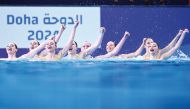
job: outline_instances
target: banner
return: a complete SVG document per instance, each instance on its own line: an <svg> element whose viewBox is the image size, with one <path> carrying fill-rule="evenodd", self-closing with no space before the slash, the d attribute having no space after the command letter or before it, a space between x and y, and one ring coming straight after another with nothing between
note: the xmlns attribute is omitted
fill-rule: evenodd
<svg viewBox="0 0 190 109"><path fill-rule="evenodd" d="M9 42L13 42L17 44L19 48L28 48L29 44L31 40L37 40L41 42L47 39L52 36L57 34L61 26L61 24L65 24L66 25L66 29L63 33L59 43L58 42L58 47L62 47L67 40L71 32L75 22L77 19L80 23L77 29L75 40L78 44L80 48L82 42L87 41L94 43L97 38L99 34L100 22L100 7L0 7L0 27L1 25L0 32L0 48L5 48L6 46Z"/></svg>

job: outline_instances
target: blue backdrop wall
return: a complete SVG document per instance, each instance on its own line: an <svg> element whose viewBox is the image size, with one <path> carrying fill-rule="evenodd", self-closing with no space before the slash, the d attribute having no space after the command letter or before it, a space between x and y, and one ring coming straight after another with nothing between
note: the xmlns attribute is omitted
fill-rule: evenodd
<svg viewBox="0 0 190 109"><path fill-rule="evenodd" d="M172 39L178 33L179 29L183 29L186 28L190 29L190 8L188 7L102 7L101 10L101 25L106 27L107 31L105 35L106 35L104 39L102 47L105 48L106 44L109 40L112 40L118 42L122 37L125 31L129 31L131 35L127 40L120 53L128 53L136 50L140 45L144 37L150 37L154 39L159 45L161 48L167 45ZM190 45L190 35L188 35L185 39L183 43L183 47L180 48L182 48L184 52L189 54L190 48L189 43Z"/></svg>
<svg viewBox="0 0 190 109"><path fill-rule="evenodd" d="M105 48L107 42L111 40L116 42L117 44L124 34L125 31L129 31L131 35L127 40L122 49L119 53L127 53L135 51L140 45L144 37L150 37L154 39L159 45L162 48L168 44L175 36L178 33L179 29L183 29L187 28L190 29L190 8L188 7L132 7L134 6L130 7L121 6L117 7L111 6L102 6L101 9L101 26L103 26L106 28L106 32L101 48L94 53L94 55L97 55L106 53ZM190 35L188 35L185 39L181 48L186 54L190 54ZM0 57L7 57L5 50L6 49L1 49L0 52ZM18 56L28 51L26 50L28 49L23 49L19 50Z"/></svg>

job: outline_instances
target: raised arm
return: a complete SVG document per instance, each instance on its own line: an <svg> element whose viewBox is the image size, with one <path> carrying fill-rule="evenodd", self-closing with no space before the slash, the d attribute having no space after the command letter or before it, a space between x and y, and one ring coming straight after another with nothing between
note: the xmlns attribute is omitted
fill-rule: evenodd
<svg viewBox="0 0 190 109"><path fill-rule="evenodd" d="M160 53L161 55L165 53L174 47L180 37L183 32L183 30L179 30L178 34L174 37L174 38L167 46L160 50Z"/></svg>
<svg viewBox="0 0 190 109"><path fill-rule="evenodd" d="M132 53L119 55L119 57L125 58L129 58L136 57L139 55L140 55L144 48L145 43L147 39L148 38L144 38L141 45L136 51Z"/></svg>
<svg viewBox="0 0 190 109"><path fill-rule="evenodd" d="M19 58L19 59L28 58L32 58L43 49L44 49L45 45L47 44L47 40L45 41L38 46L38 47L34 49L29 51L28 53L23 55L20 57ZM48 38L48 40L49 40L49 39Z"/></svg>
<svg viewBox="0 0 190 109"><path fill-rule="evenodd" d="M60 38L62 35L62 34L66 27L65 25L61 25L61 27L58 34L55 36L55 42L58 43Z"/></svg>
<svg viewBox="0 0 190 109"><path fill-rule="evenodd" d="M78 27L79 21L76 21L73 28L68 40L65 45L64 45L62 50L60 51L62 55L66 54L69 49L71 46L74 40L75 35L77 27Z"/></svg>
<svg viewBox="0 0 190 109"><path fill-rule="evenodd" d="M186 34L190 32L189 31L188 29L185 29L182 34L181 36L174 47L167 52L162 55L161 55L160 59L162 60L169 57L170 56L180 47L183 41Z"/></svg>
<svg viewBox="0 0 190 109"><path fill-rule="evenodd" d="M110 52L104 55L99 56L96 58L109 58L116 55L118 53L125 42L128 36L130 36L129 32L126 31L123 37L115 48Z"/></svg>
<svg viewBox="0 0 190 109"><path fill-rule="evenodd" d="M60 38L61 38L62 34L66 27L65 25L61 25L61 27L58 34L55 36L51 37L51 39L55 41L57 43L58 43ZM44 51L41 51L39 55L42 56L46 56L47 54L46 50L42 50Z"/></svg>
<svg viewBox="0 0 190 109"><path fill-rule="evenodd" d="M84 52L85 55L92 54L101 44L104 36L105 30L104 26L103 28L102 26L100 29L100 35L94 44L86 50Z"/></svg>

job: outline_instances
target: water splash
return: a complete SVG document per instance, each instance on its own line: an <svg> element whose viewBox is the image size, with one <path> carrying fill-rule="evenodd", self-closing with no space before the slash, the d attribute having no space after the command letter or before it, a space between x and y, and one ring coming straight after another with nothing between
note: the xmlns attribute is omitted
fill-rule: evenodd
<svg viewBox="0 0 190 109"><path fill-rule="evenodd" d="M151 64L157 63L155 64L162 63L179 63L188 62L189 64L190 60L189 56L185 54L185 53L180 50L177 50L171 57L165 60L143 60L143 56L139 56L134 58L124 58L118 57L103 59L92 59L94 58L86 60L82 59L64 59L60 61L42 61L37 59L27 60L20 60L16 61L16 62L20 61L18 62L39 62L50 63L54 63L58 62L62 63L66 62L66 63L70 62L68 63L78 63L76 62L80 63L83 62L81 63L86 63L90 62L91 64L91 62L96 63L108 62L115 63L126 63L126 62L131 64L132 63L136 63L134 64L141 63L139 64L145 63L143 64L148 63L153 63ZM5 62L10 62L5 60L0 60L0 63Z"/></svg>
<svg viewBox="0 0 190 109"><path fill-rule="evenodd" d="M175 53L167 60L178 60L176 61L181 60L185 60L190 61L190 60L189 56L185 54L185 53L180 50L177 50L176 53Z"/></svg>

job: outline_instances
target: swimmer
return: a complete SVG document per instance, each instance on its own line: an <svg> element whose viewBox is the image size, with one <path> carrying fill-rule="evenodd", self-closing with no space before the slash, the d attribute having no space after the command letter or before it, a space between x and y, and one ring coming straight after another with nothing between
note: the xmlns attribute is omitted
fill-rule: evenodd
<svg viewBox="0 0 190 109"><path fill-rule="evenodd" d="M55 50L57 47L57 42L56 44L55 40L49 39L51 40L48 40L45 46L45 50L47 51L47 55L43 57L40 57L39 59L48 61L52 61L59 60L64 56L65 56L69 49L72 44L72 43L74 40L75 35L77 27L78 27L79 21L76 21L73 28L72 32L68 40L64 46L63 47L58 54L55 54Z"/></svg>
<svg viewBox="0 0 190 109"><path fill-rule="evenodd" d="M91 55L100 45L102 42L105 31L105 29L106 28L102 27L100 29L100 35L97 40L93 45L87 41L84 42L81 48L81 51L78 55L77 52L78 44L74 41L68 52L68 55L64 58L73 59L88 59L93 58Z"/></svg>
<svg viewBox="0 0 190 109"><path fill-rule="evenodd" d="M175 46L175 45L183 32L183 30L179 30L179 31L175 37L173 39L167 46L162 49L160 49L160 53L161 55L168 51L174 46ZM147 39L145 43L145 47L144 45L146 51L144 55L142 56L149 56L149 52L148 52L150 44L155 41L152 40L154 39L148 38Z"/></svg>
<svg viewBox="0 0 190 109"><path fill-rule="evenodd" d="M38 47L40 44L37 40L32 40L30 43L29 47L29 51L30 51Z"/></svg>
<svg viewBox="0 0 190 109"><path fill-rule="evenodd" d="M162 54L161 55L161 51L159 49L158 44L154 42L150 43L149 48L148 46L148 50L149 56L145 55L143 56L144 60L162 60L167 58L171 56L181 45L183 41L186 34L190 32L189 31L188 29L185 29L182 33L175 45L169 50L165 52Z"/></svg>
<svg viewBox="0 0 190 109"><path fill-rule="evenodd" d="M82 59L87 59L94 58L90 55L101 45L105 32L105 28L103 27L101 27L100 30L100 35L95 43L91 46L91 43L90 43L86 41L84 42L81 48L81 52L79 54L79 58Z"/></svg>
<svg viewBox="0 0 190 109"><path fill-rule="evenodd" d="M117 57L126 58L131 58L139 56L141 53L143 51L146 40L148 40L148 38L144 38L141 45L135 52L126 54L122 54ZM150 39L149 38L149 40L150 40Z"/></svg>
<svg viewBox="0 0 190 109"><path fill-rule="evenodd" d="M61 27L58 34L56 36L52 36L52 38L56 41L54 42L58 43L60 38L62 35L62 34L66 27L65 25L61 25ZM32 40L29 47L29 50L32 50L38 47L40 44L37 40ZM44 50L41 52L40 53L40 54L35 56L36 58L40 56L44 56L48 53Z"/></svg>
<svg viewBox="0 0 190 109"><path fill-rule="evenodd" d="M7 51L8 58L1 58L0 60L5 60L12 61L26 59L32 58L37 54L37 52L41 51L37 49L37 48L41 48L39 47L43 48L40 46L42 46L45 44L40 45L36 48L32 50L25 54L17 58L16 55L16 54L18 50L18 48L16 44L14 43L9 43L6 48L6 53ZM34 53L35 55L33 55Z"/></svg>
<svg viewBox="0 0 190 109"><path fill-rule="evenodd" d="M18 58L17 59L16 54L18 50L18 49L17 45L14 43L9 43L6 48L6 53L7 51L8 58L1 58L0 60L4 60L13 61L22 59L31 58L32 56L30 53L34 50L32 50L26 54L25 54Z"/></svg>
<svg viewBox="0 0 190 109"><path fill-rule="evenodd" d="M107 54L98 56L96 58L100 59L109 58L110 58L116 55L117 53L118 55L118 53L125 42L126 40L130 35L130 33L126 31L123 37L120 41L117 46L116 46L115 42L111 41L108 42L106 48Z"/></svg>
<svg viewBox="0 0 190 109"><path fill-rule="evenodd" d="M36 48L35 48L31 50L27 53L23 55L18 58L16 56L17 48L16 44L12 43L9 43L6 49L7 50L8 58L2 60L15 60L30 59L32 58L43 49L44 49L44 46L47 52L47 55L44 57L39 57L39 59L46 60L57 60L63 56L61 55L64 55L68 50L72 43L74 39L75 34L77 26L78 26L79 22L77 21L75 24L71 34L68 41L64 47L63 45L63 49L60 51L59 55L55 55L55 50L57 46L55 40L51 39L49 39L45 41Z"/></svg>
<svg viewBox="0 0 190 109"><path fill-rule="evenodd" d="M1 60L16 60L17 59L16 54L18 50L18 48L16 44L14 43L10 43L6 46L6 50L8 57L9 58L1 58Z"/></svg>
<svg viewBox="0 0 190 109"><path fill-rule="evenodd" d="M67 56L62 59L78 59L79 58L79 54L78 56L77 51L78 45L74 40L68 51Z"/></svg>

